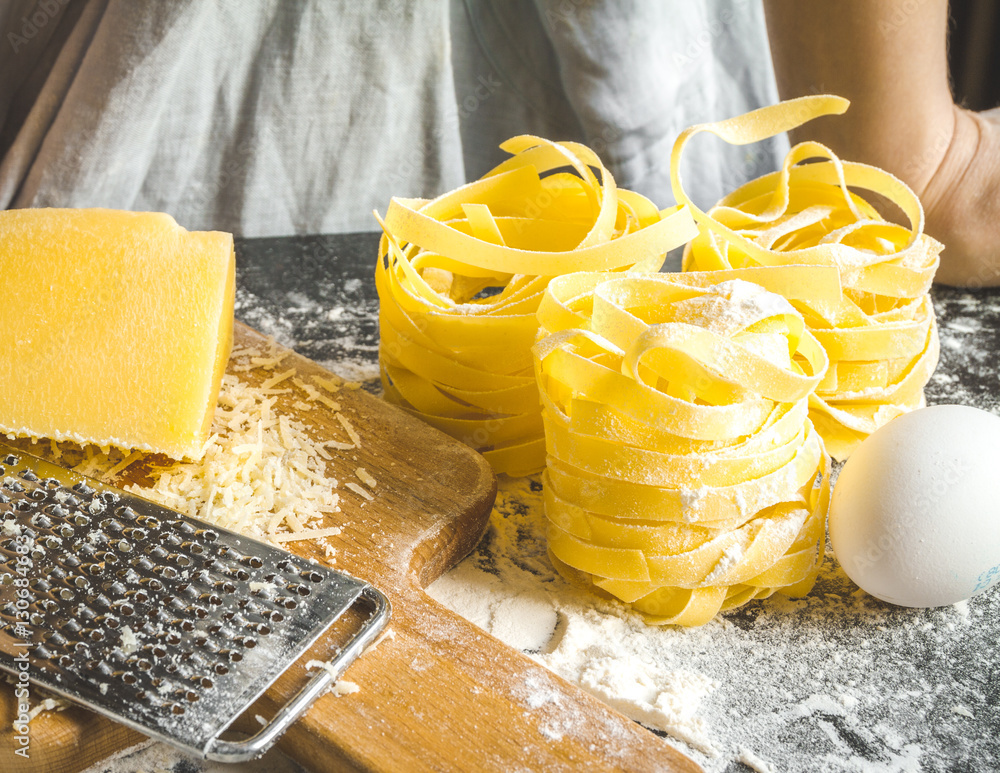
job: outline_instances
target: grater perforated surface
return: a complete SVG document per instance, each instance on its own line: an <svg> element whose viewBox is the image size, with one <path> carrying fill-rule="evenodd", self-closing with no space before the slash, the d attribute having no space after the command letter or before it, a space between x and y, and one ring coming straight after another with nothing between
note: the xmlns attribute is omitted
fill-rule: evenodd
<svg viewBox="0 0 1000 773"><path fill-rule="evenodd" d="M208 756L220 734L362 594L372 590L366 583L259 542L201 522L0 444L0 667L15 674L24 669L32 682L128 724L145 733Z"/></svg>

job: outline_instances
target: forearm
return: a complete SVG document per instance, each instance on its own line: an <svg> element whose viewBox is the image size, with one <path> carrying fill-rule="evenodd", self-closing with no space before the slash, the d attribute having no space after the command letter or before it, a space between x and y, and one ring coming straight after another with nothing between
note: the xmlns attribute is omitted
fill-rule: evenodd
<svg viewBox="0 0 1000 773"><path fill-rule="evenodd" d="M946 48L948 0L765 0L764 4L779 93L783 99L811 93L833 93L849 98L852 104L845 116L821 118L804 126L793 135L793 140L814 139L827 145L846 159L875 164L892 172L919 191L923 190L939 166L953 136L955 112L948 79Z"/></svg>

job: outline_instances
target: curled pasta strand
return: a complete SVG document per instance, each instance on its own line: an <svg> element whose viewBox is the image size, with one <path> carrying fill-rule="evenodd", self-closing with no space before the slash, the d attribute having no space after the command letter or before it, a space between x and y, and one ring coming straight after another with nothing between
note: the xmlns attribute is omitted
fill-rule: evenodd
<svg viewBox="0 0 1000 773"><path fill-rule="evenodd" d="M376 215L383 230L375 276L380 303L380 365L385 398L482 452L497 472L519 475L540 471L545 461L541 407L532 367L531 349L538 332L537 311L551 278L580 270L658 272L668 251L683 244L697 232L686 206L660 210L641 195L620 189L594 152L580 144L521 135L500 146L513 155L482 178L431 200L393 198L384 219Z"/></svg>
<svg viewBox="0 0 1000 773"><path fill-rule="evenodd" d="M796 127L815 117L845 112L848 102L838 97L814 96L792 100L724 121L693 126L679 136L672 151L672 184L677 201L688 204L699 226L699 234L685 249L683 270L705 272L759 266L836 267L844 290L840 299L788 297L831 360L827 375L810 398L811 416L831 455L844 461L863 439L894 417L924 404L923 389L937 364L939 348L933 309L928 294L943 246L923 233L924 215L919 199L904 183L879 168L843 161L820 143L803 143L791 148L780 170L749 182L723 198L707 214L696 207L684 193L680 165L685 144L698 133L709 132L731 144L746 145ZM898 206L908 220L908 227L887 221L858 191L873 191Z"/></svg>

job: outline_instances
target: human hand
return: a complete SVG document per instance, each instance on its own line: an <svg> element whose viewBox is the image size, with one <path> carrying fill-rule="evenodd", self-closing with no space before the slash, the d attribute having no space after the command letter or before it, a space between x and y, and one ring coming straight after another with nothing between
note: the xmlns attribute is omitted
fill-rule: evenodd
<svg viewBox="0 0 1000 773"><path fill-rule="evenodd" d="M1000 108L978 113L955 107L954 131L942 160L924 188L917 191L924 205L927 219L926 232L945 245L935 280L942 284L965 287L1000 287Z"/></svg>

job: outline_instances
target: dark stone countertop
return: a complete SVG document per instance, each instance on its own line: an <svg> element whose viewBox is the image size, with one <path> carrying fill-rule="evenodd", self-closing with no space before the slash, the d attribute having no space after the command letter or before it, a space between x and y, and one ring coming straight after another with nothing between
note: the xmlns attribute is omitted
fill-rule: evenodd
<svg viewBox="0 0 1000 773"><path fill-rule="evenodd" d="M237 240L237 285L236 318L296 349L298 353L338 371L365 377L377 376L378 324L378 301L373 278L379 234L361 233L344 235Z"/></svg>
<svg viewBox="0 0 1000 773"><path fill-rule="evenodd" d="M377 320L378 300L372 280L378 241L376 232L327 236L286 237L237 241L238 269L237 318L277 338L315 361L370 375L377 372L378 325ZM936 286L933 295L942 336L940 367L927 388L928 403L959 402L1000 413L1000 320L1000 289L971 291Z"/></svg>

